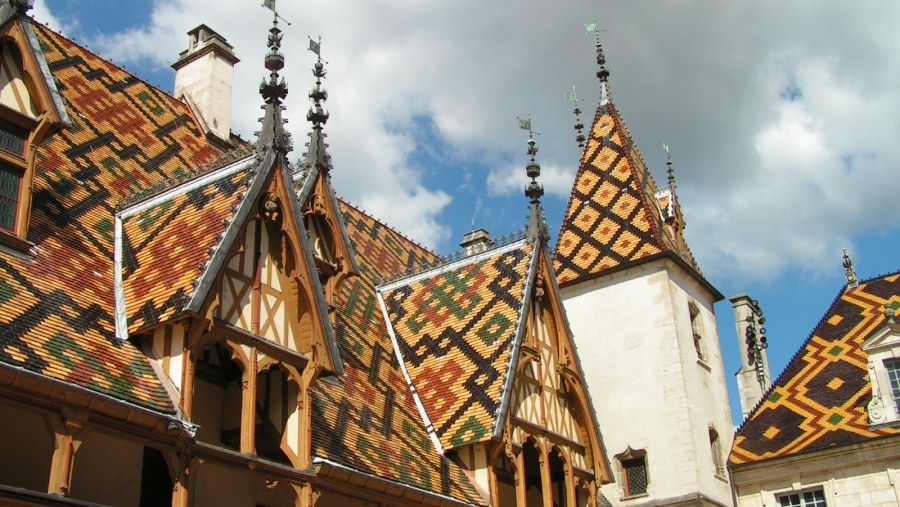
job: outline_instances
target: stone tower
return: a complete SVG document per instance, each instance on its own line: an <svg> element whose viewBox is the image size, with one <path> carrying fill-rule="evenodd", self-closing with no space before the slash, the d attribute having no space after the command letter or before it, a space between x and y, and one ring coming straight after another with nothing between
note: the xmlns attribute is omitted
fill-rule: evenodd
<svg viewBox="0 0 900 507"><path fill-rule="evenodd" d="M577 140L584 145L580 165L560 231L555 254L555 265L561 292L617 482L603 487L603 493L613 504L666 506L670 505L723 506L732 502L725 464L733 430L713 303L724 298L702 275L683 236L684 223L670 170L669 185L658 189L611 97L603 52L598 39L597 54L602 95L589 131Z"/></svg>

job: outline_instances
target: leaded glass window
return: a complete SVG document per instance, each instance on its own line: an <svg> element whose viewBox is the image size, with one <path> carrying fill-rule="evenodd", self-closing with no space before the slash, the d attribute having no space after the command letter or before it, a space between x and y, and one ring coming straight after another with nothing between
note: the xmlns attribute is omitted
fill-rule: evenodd
<svg viewBox="0 0 900 507"><path fill-rule="evenodd" d="M22 173L19 169L0 163L0 228L11 230L15 230L17 214L18 212L20 188L22 177Z"/></svg>
<svg viewBox="0 0 900 507"><path fill-rule="evenodd" d="M889 378L893 396L895 400L900 401L900 359L892 359L884 362Z"/></svg>
<svg viewBox="0 0 900 507"><path fill-rule="evenodd" d="M624 483L626 488L625 495L632 496L642 494L647 492L648 482L646 464L644 456L638 458L623 460L621 463L625 479Z"/></svg>
<svg viewBox="0 0 900 507"><path fill-rule="evenodd" d="M826 507L825 497L822 489L818 489L809 491L778 496L779 505L782 507Z"/></svg>
<svg viewBox="0 0 900 507"><path fill-rule="evenodd" d="M16 154L20 156L24 156L25 147L29 133L28 129L23 128L0 118L0 149Z"/></svg>

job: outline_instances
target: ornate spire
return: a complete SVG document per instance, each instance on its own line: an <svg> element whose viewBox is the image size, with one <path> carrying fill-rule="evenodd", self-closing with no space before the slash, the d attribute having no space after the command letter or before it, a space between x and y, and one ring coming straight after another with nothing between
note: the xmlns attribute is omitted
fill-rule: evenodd
<svg viewBox="0 0 900 507"><path fill-rule="evenodd" d="M262 120L263 128L259 134L258 147L262 148L273 147L287 153L292 149L290 135L284 128L285 121L281 115L283 108L282 104L288 92L287 83L279 76L279 72L284 66L284 55L279 51L283 35L278 26L278 18L277 13L273 20L273 25L269 32L268 43L269 51L265 56L264 62L266 69L270 72L268 81L264 79L260 85L260 91L265 103L264 108L266 112Z"/></svg>
<svg viewBox="0 0 900 507"><path fill-rule="evenodd" d="M526 231L526 235L529 240L537 239L546 244L549 240L549 232L544 219L540 198L544 193L544 189L536 180L541 171L540 165L536 163L536 155L538 151L534 137L538 132L533 131L530 113L527 119L519 118L520 128L529 131L529 138L527 142L527 153L530 157L530 161L526 168L526 174L532 181L525 187L525 195L530 198L530 208L529 219Z"/></svg>
<svg viewBox="0 0 900 507"><path fill-rule="evenodd" d="M321 57L321 36L318 42L310 38L310 45L309 50L315 53L318 57L313 69L313 74L316 78L316 87L308 94L314 103L307 114L307 119L312 122L314 129L321 130L323 125L327 122L329 116L328 112L323 109L322 102L327 100L329 94L322 87L322 80L326 74L323 61Z"/></svg>
<svg viewBox="0 0 900 507"><path fill-rule="evenodd" d="M843 249L843 265L845 269L845 275L847 280L847 284L848 288L858 287L859 283L858 278L855 269L853 261L849 255L846 249Z"/></svg>
<svg viewBox="0 0 900 507"><path fill-rule="evenodd" d="M327 100L329 94L322 86L322 81L326 74L324 67L325 62L321 56L321 38L317 41L310 38L309 50L317 55L317 60L313 67L312 73L316 78L316 86L308 93L312 103L306 117L312 124L312 131L309 135L310 139L306 156L305 168L308 170L314 166L326 174L331 170L331 158L326 149L327 145L324 141L326 134L322 131L329 118L329 113L323 108L323 102Z"/></svg>

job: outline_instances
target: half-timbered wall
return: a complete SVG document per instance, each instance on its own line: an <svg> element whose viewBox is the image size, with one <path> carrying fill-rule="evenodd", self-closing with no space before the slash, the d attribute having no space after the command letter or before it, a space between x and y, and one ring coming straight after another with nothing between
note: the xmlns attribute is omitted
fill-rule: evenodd
<svg viewBox="0 0 900 507"><path fill-rule="evenodd" d="M295 279L289 275L293 269L293 250L289 243L281 239L278 231L272 231L259 221L252 221L247 224L241 244L224 266L221 287L221 304L217 316L225 322L259 336L291 350L303 353L311 352L309 305L304 299Z"/></svg>

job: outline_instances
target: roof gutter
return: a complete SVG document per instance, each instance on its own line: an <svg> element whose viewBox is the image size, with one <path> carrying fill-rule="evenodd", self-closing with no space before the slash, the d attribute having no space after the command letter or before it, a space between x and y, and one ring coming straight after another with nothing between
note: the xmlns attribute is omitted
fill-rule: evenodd
<svg viewBox="0 0 900 507"><path fill-rule="evenodd" d="M477 506L482 505L464 502L445 495L432 492L413 486L382 478L350 468L344 465L319 457L312 457L312 463L318 478L331 478L345 482L357 482L353 479L361 479L366 481L365 489L376 489L369 486L375 485L379 486L377 490L387 495L407 499L414 499L413 497L422 497L415 500L419 503L444 507L459 506ZM399 495L387 493L392 488L401 490ZM338 473L347 474L344 478L337 477Z"/></svg>

